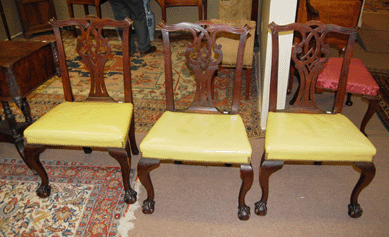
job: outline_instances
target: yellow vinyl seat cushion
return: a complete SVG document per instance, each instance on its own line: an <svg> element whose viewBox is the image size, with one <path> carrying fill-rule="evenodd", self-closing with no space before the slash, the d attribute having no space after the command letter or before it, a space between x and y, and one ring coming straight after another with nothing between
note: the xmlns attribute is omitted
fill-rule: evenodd
<svg viewBox="0 0 389 237"><path fill-rule="evenodd" d="M269 112L268 116L265 143L266 159L273 160L316 161L372 162L376 152L375 147L348 118L341 114L307 114L276 112Z"/></svg>
<svg viewBox="0 0 389 237"><path fill-rule="evenodd" d="M31 125L23 132L28 144L58 145L92 147L109 147L124 148L126 144L129 129L133 111L133 105L130 103L114 103L92 102L64 102L51 110Z"/></svg>
<svg viewBox="0 0 389 237"><path fill-rule="evenodd" d="M142 154L142 158L156 158L162 160L174 160L200 162L225 163L238 164L250 164L252 151L242 119L239 115L207 114L172 112L167 111L162 115L149 132L140 145L140 149Z"/></svg>

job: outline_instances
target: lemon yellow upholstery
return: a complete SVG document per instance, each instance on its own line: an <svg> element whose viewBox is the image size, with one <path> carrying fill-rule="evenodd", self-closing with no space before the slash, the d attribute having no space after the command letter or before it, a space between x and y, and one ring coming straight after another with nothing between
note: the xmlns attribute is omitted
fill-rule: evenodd
<svg viewBox="0 0 389 237"><path fill-rule="evenodd" d="M265 143L265 151L269 160L287 160L310 161L339 161L362 162L372 162L373 158L376 153L376 149L373 145L348 118L341 114L301 114L299 113L269 112L268 116Z"/></svg>
<svg viewBox="0 0 389 237"><path fill-rule="evenodd" d="M141 143L140 148L143 158L156 158L162 160L199 161L206 162L227 163L250 164L252 151L242 119L239 115L207 114L172 112L167 111L162 115Z"/></svg>
<svg viewBox="0 0 389 237"><path fill-rule="evenodd" d="M115 103L93 102L64 102L51 110L31 125L24 131L24 135L28 143L32 144L53 145L79 146L88 147L107 147L124 148L126 144L129 129L133 111L133 105L130 103Z"/></svg>
<svg viewBox="0 0 389 237"><path fill-rule="evenodd" d="M216 43L222 45L223 56L222 61L222 65L226 67L236 67L236 62L237 52L239 41L239 36L234 34L230 33L223 32L218 34L216 39ZM244 53L243 66L245 68L252 68L254 47L256 23L255 21L243 20L235 20L231 21L225 20L212 19L211 22L217 24L224 24L231 25L235 27L241 27L246 24L250 27L250 31L247 37Z"/></svg>

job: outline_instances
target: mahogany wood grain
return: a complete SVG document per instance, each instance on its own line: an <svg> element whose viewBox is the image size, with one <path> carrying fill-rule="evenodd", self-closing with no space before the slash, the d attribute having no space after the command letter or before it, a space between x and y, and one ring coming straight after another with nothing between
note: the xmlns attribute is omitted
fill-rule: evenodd
<svg viewBox="0 0 389 237"><path fill-rule="evenodd" d="M53 0L17 0L18 11L22 22L23 29L23 33L25 38L29 38L33 34L44 32L53 30L48 22L52 18L57 18L56 14Z"/></svg>

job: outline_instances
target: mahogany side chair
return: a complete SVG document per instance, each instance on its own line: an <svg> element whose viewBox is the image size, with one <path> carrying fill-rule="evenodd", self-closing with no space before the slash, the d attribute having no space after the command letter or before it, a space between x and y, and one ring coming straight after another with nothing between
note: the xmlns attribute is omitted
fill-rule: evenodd
<svg viewBox="0 0 389 237"><path fill-rule="evenodd" d="M135 140L133 103L131 81L129 47L129 30L132 23L130 19L119 21L108 19L101 19L89 16L79 19L71 19L60 21L54 19L50 21L55 34L65 99L62 103L52 109L36 121L23 132L27 143L24 152L26 162L40 175L42 181L36 195L43 198L49 196L51 191L47 174L39 159L39 155L49 146L82 147L86 150L97 148L107 149L109 154L118 161L121 167L124 188L125 192L124 201L129 204L135 203L137 194L129 185L129 175L131 164L131 151L134 155L139 153ZM90 89L89 96L83 101L75 101L71 86L71 80L69 76L64 48L60 28L76 25L81 31L81 36L77 41L76 50L90 73ZM118 103L108 93L104 78L104 69L105 65L113 55L112 49L107 39L102 36L102 29L106 26L123 28L123 66L124 98Z"/></svg>
<svg viewBox="0 0 389 237"><path fill-rule="evenodd" d="M156 167L162 162L172 161L190 165L226 164L233 167L239 165L242 182L238 200L238 219L247 220L250 216L250 209L245 203L245 197L253 182L253 171L251 163L252 149L241 117L238 113L239 109L242 79L242 70L244 46L249 29L247 25L240 28L236 28L228 25L218 25L203 21L196 23L181 23L169 25L163 23L159 25L163 37L165 65L166 111L158 120L140 144L141 157L137 170L140 181L147 191L147 199L143 201L142 212L149 215L155 211L154 190L150 176L150 170ZM234 86L232 102L228 111L220 111L216 108L212 99L211 84L214 73L219 68L223 55L223 48L215 42L215 37L220 32L228 32L240 35L237 58L237 66L234 79ZM171 56L175 54L170 44L169 33L179 31L187 31L193 35L193 42L188 43L185 53L185 57L195 77L196 89L193 102L186 110L175 110L173 87L174 81L178 79L173 77ZM212 50L218 57L212 57Z"/></svg>
<svg viewBox="0 0 389 237"><path fill-rule="evenodd" d="M361 170L361 175L351 194L350 203L348 207L348 216L356 218L362 216L362 210L358 202L359 193L373 180L375 173L375 168L373 161L376 151L375 147L368 139L348 118L341 114L345 96L347 82L354 45L357 36L358 28L346 28L334 25L327 25L317 21L310 21L306 23L295 23L283 26L272 23L269 26L272 36L272 58L270 90L270 100L265 139L265 150L263 155L259 172L259 181L262 191L262 196L259 202L255 203L255 214L260 215L267 215L267 201L269 193L269 176L283 167L284 162L291 163L298 163L329 162L339 164L353 164ZM329 59L329 45L324 41L330 32L337 32L348 36L348 41L341 68L340 79L338 84L336 97L332 111L326 112L319 108L315 101L315 92L318 76L325 66ZM293 46L291 56L301 79L301 86L295 103L285 110L277 110L277 88L279 60L279 34L292 31L297 32L301 35L302 41Z"/></svg>
<svg viewBox="0 0 389 237"><path fill-rule="evenodd" d="M216 24L228 24L236 27L240 27L246 24L250 27L250 31L247 37L245 49L244 53L243 66L246 72L246 80L245 97L247 101L250 97L251 79L253 65L254 47L256 31L256 22L251 20L252 16L252 0L231 1L219 0L219 19L212 19L211 21ZM223 49L223 57L221 65L226 68L236 68L236 57L239 39L236 35L228 33L224 33L217 36L216 43L222 45Z"/></svg>

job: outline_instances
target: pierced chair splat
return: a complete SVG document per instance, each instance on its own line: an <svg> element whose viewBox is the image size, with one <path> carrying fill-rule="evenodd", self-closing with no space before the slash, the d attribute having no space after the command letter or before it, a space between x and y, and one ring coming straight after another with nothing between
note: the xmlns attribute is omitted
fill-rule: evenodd
<svg viewBox="0 0 389 237"><path fill-rule="evenodd" d="M253 180L253 170L251 164L251 155L252 151L242 119L238 113L239 107L242 79L242 68L244 52L244 46L249 30L248 26L237 28L226 25L218 25L205 21L196 23L160 24L163 39L165 63L166 110L140 144L141 158L138 164L138 177L147 191L147 198L143 203L142 212L149 215L155 211L154 190L150 176L151 169L158 166L161 162L172 161L190 165L197 164L203 165L210 164L225 164L240 165L242 183L238 200L238 219L247 220L250 216L250 209L245 203L245 195L251 187ZM216 108L212 99L211 84L214 73L218 69L223 56L223 48L215 42L215 36L220 32L228 32L237 34L240 38L237 57L237 68L235 74L232 104L230 112L221 112ZM195 76L196 87L193 103L185 110L175 110L173 87L174 81L172 70L172 50L169 38L169 33L178 31L187 31L193 35L193 41L187 44L185 55L187 61ZM218 56L213 57L214 53Z"/></svg>
<svg viewBox="0 0 389 237"><path fill-rule="evenodd" d="M272 63L270 89L270 100L265 139L265 149L262 159L259 174L259 181L262 191L262 197L255 205L255 214L264 216L267 212L267 201L269 193L269 176L281 168L285 162L302 164L318 162L329 162L339 164L353 164L361 170L361 175L352 192L348 209L348 213L350 217L356 218L362 216L362 210L358 202L358 197L361 191L371 182L375 175L375 167L373 161L376 151L375 147L368 139L348 118L341 114L344 102L347 82L354 44L357 36L358 28L346 28L334 25L327 25L317 21L312 21L305 23L297 23L281 26L274 23L269 25L272 36ZM333 110L329 113L319 108L315 100L315 91L318 78L329 59L329 46L326 42L326 37L332 32L343 34L349 38L342 63L336 98L333 106ZM300 33L302 41L292 47L292 58L300 77L300 87L295 103L285 110L277 110L277 91L279 51L279 35L294 31Z"/></svg>
<svg viewBox="0 0 389 237"><path fill-rule="evenodd" d="M135 140L134 118L129 55L129 31L132 21L128 19L121 21L116 21L109 19L101 19L94 17L85 17L80 19L71 19L59 21L53 19L49 22L53 26L57 47L65 99L66 100L41 117L24 131L27 144L24 151L27 163L38 173L42 180L41 184L37 191L37 195L43 198L49 196L51 191L47 174L39 159L39 155L49 146L79 147L83 147L85 151L92 152L93 147L107 149L109 154L118 161L121 167L124 188L125 192L124 201L129 204L136 202L136 192L130 187L129 178L131 163L131 151L134 155L139 153ZM81 36L77 41L76 51L81 56L81 60L86 66L90 75L90 89L89 96L83 101L75 101L72 90L60 28L76 25L81 31ZM104 67L113 53L109 41L102 36L102 29L106 26L123 28L123 66L124 98L122 103L118 103L109 95L104 78Z"/></svg>

